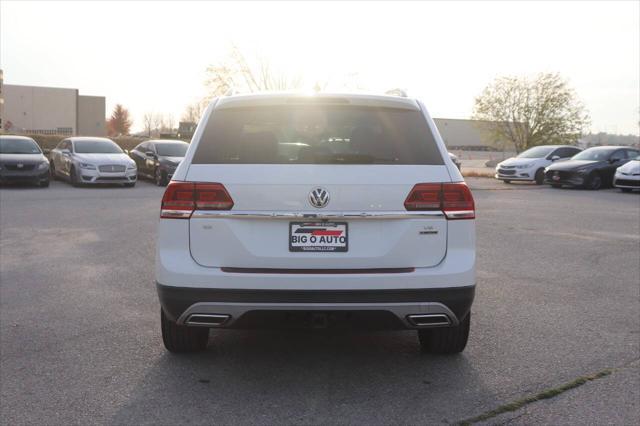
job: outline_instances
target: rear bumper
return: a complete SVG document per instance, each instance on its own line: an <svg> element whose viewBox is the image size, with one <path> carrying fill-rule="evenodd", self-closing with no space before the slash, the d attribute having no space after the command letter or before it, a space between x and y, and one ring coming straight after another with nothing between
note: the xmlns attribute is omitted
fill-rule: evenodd
<svg viewBox="0 0 640 426"><path fill-rule="evenodd" d="M226 328L237 328L252 327L252 320L260 314L296 313L349 314L372 314L377 313L394 319L396 328L422 328L408 318L412 315L444 315L449 321L449 325L455 326L468 314L475 295L475 286L443 288L378 290L251 290L183 287L167 286L157 283L157 289L161 305L166 315L180 324L189 324L191 315L214 315L226 318L218 326Z"/></svg>

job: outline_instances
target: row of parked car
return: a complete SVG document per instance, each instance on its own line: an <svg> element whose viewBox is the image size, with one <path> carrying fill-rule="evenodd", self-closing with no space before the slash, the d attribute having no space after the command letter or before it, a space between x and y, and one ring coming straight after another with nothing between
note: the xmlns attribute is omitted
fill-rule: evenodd
<svg viewBox="0 0 640 426"><path fill-rule="evenodd" d="M189 145L185 142L177 140L150 140L141 143L129 152L123 150L110 139L91 137L70 137L63 140L50 152L43 151L33 139L28 137L2 135L0 139L0 181L27 181L44 187L48 186L51 178L65 180L75 186L110 183L133 187L140 176L150 179L160 186L166 185L185 155ZM596 190L608 186L615 186L626 192L640 188L640 150L631 147L615 146L594 147L584 150L569 145L546 145L534 147L498 164L495 177L507 183L514 181L532 181L540 185L546 183L554 187L571 186ZM448 154L459 169L461 163L453 154Z"/></svg>
<svg viewBox="0 0 640 426"><path fill-rule="evenodd" d="M521 153L517 156L503 161L496 166L496 178L507 183L514 181L532 181L538 184L549 184L553 187L579 187L593 190L613 186L627 192L640 188L640 150L632 147L620 146L602 146L589 148L584 151L574 146L560 145L546 145L534 147Z"/></svg>
<svg viewBox="0 0 640 426"><path fill-rule="evenodd" d="M74 186L97 184L121 184L126 187L134 187L140 175L153 180L162 187L167 184L186 152L189 145L183 141L173 140L151 140L143 142L129 152L122 150L116 143L106 138L71 137L63 140L51 151L43 151L33 139L28 137L2 135L0 139L0 181L30 182L43 187L49 186L50 178L68 181Z"/></svg>

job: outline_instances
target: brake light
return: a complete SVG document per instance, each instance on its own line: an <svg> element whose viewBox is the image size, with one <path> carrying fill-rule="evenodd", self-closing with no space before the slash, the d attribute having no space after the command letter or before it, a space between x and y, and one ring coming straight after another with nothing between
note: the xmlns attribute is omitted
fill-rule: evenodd
<svg viewBox="0 0 640 426"><path fill-rule="evenodd" d="M438 183L433 184L419 184L415 185L404 203L406 210L419 210L424 211L441 210L441 200L442 184Z"/></svg>
<svg viewBox="0 0 640 426"><path fill-rule="evenodd" d="M186 219L190 218L194 210L230 210L234 204L232 199L222 184L216 183L170 182L163 196L161 207L161 218L171 218Z"/></svg>
<svg viewBox="0 0 640 426"><path fill-rule="evenodd" d="M471 192L468 187L463 181L456 183L417 184L411 191L404 204L406 210L413 211L429 211L438 210L442 211L448 220L471 219L475 219L475 207L473 198Z"/></svg>
<svg viewBox="0 0 640 426"><path fill-rule="evenodd" d="M475 219L475 206L473 197L467 185L463 182L459 182L457 183L443 183L442 209L449 220L466 219Z"/></svg>

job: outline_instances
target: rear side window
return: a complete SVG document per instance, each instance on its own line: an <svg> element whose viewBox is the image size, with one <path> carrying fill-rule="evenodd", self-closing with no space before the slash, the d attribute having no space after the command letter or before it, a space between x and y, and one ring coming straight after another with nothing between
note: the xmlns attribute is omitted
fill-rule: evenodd
<svg viewBox="0 0 640 426"><path fill-rule="evenodd" d="M631 150L627 150L627 158L632 159L636 159L637 156L638 158L639 152L640 151Z"/></svg>
<svg viewBox="0 0 640 426"><path fill-rule="evenodd" d="M444 164L432 133L420 111L391 108L317 105L291 105L225 109L214 111L209 119L193 159L193 164L363 164L440 165Z"/></svg>
<svg viewBox="0 0 640 426"><path fill-rule="evenodd" d="M578 149L565 147L564 148L560 148L556 150L553 154L558 156L561 158L569 158L580 152Z"/></svg>

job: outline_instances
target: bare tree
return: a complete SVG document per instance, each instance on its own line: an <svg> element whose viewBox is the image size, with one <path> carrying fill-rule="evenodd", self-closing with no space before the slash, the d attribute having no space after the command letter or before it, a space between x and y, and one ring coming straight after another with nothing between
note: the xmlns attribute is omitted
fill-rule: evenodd
<svg viewBox="0 0 640 426"><path fill-rule="evenodd" d="M226 94L230 89L242 90L250 92L265 91L279 91L300 89L302 82L302 75L289 75L282 71L275 69L271 63L264 58L260 58L252 64L237 47L233 46L227 58L215 65L209 66L206 71L207 75L205 85L208 89L208 99Z"/></svg>
<svg viewBox="0 0 640 426"><path fill-rule="evenodd" d="M485 89L475 100L473 119L490 121L490 132L492 140L507 140L513 144L517 152L542 144L575 144L589 123L589 117L584 107L566 81L558 74L540 74L532 80L521 77L499 77Z"/></svg>
<svg viewBox="0 0 640 426"><path fill-rule="evenodd" d="M147 134L148 137L151 137L151 133L153 129L154 115L152 112L148 112L144 114L143 119L144 129Z"/></svg>
<svg viewBox="0 0 640 426"><path fill-rule="evenodd" d="M198 123L205 108L206 108L207 103L204 99L199 101L198 101L188 105L185 110L180 120L184 122L194 123Z"/></svg>
<svg viewBox="0 0 640 426"><path fill-rule="evenodd" d="M163 122L164 118L162 114L158 113L154 113L152 117L152 126L153 132L156 136L157 135L159 134L163 126Z"/></svg>

